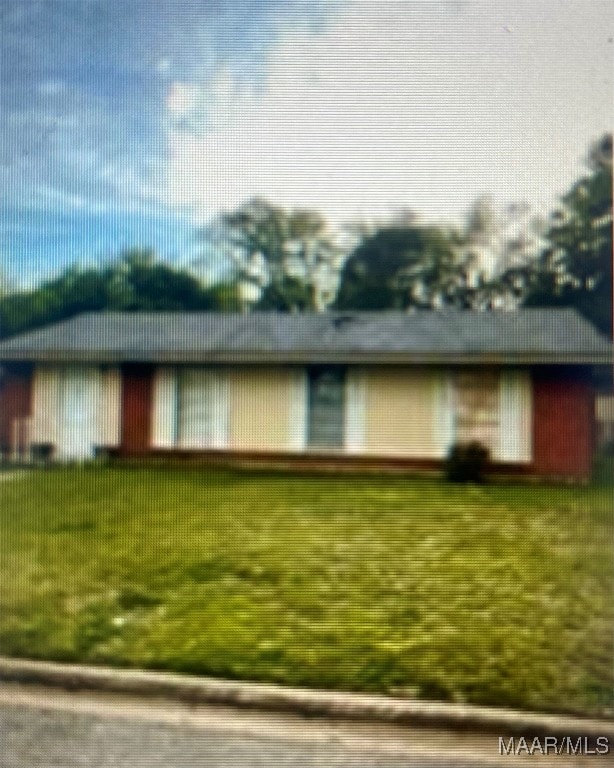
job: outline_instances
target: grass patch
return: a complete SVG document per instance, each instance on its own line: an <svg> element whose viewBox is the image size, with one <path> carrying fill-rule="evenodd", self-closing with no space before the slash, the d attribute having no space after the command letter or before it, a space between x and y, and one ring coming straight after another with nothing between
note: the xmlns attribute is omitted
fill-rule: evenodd
<svg viewBox="0 0 614 768"><path fill-rule="evenodd" d="M434 480L396 477L277 474L144 467L33 470L24 481L0 483L0 654L152 668L291 684L543 710L606 714L614 712L614 534L612 485L604 474L591 488L508 485L452 486Z"/></svg>

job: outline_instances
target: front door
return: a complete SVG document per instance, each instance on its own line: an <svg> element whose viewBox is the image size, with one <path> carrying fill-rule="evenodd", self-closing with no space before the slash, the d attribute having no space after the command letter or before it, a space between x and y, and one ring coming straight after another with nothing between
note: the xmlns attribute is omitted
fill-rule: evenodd
<svg viewBox="0 0 614 768"><path fill-rule="evenodd" d="M142 365L125 365L122 369L122 404L121 408L122 416L122 423L121 452L127 455L134 454L142 454L150 449L154 375L152 366Z"/></svg>

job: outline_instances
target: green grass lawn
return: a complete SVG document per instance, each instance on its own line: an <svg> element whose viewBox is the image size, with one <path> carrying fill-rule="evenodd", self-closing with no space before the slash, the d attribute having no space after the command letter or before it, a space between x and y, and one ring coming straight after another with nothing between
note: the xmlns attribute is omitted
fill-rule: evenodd
<svg viewBox="0 0 614 768"><path fill-rule="evenodd" d="M614 500L610 483L581 488L510 485L451 486L437 480L395 477L238 473L219 469L101 468L36 470L0 482L0 653L26 657L162 669L262 681L535 709L606 714L614 710Z"/></svg>

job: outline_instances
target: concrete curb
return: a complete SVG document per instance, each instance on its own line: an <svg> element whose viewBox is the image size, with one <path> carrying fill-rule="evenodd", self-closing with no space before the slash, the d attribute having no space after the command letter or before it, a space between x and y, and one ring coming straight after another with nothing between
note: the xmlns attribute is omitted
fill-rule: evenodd
<svg viewBox="0 0 614 768"><path fill-rule="evenodd" d="M614 744L614 721L534 713L483 707L408 700L390 697L284 687L275 685L241 682L131 669L115 669L4 658L0 657L0 681L56 687L68 690L85 690L165 698L186 703L235 706L302 715L368 721L420 727L428 727L512 736L606 737Z"/></svg>

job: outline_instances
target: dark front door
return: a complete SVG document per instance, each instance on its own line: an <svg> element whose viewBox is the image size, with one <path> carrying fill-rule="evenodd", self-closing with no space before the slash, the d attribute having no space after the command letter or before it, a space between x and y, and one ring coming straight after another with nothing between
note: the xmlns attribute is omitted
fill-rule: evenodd
<svg viewBox="0 0 614 768"><path fill-rule="evenodd" d="M122 368L122 440L121 449L122 453L131 454L142 453L150 449L150 436L152 413L153 367L145 365L127 365Z"/></svg>

